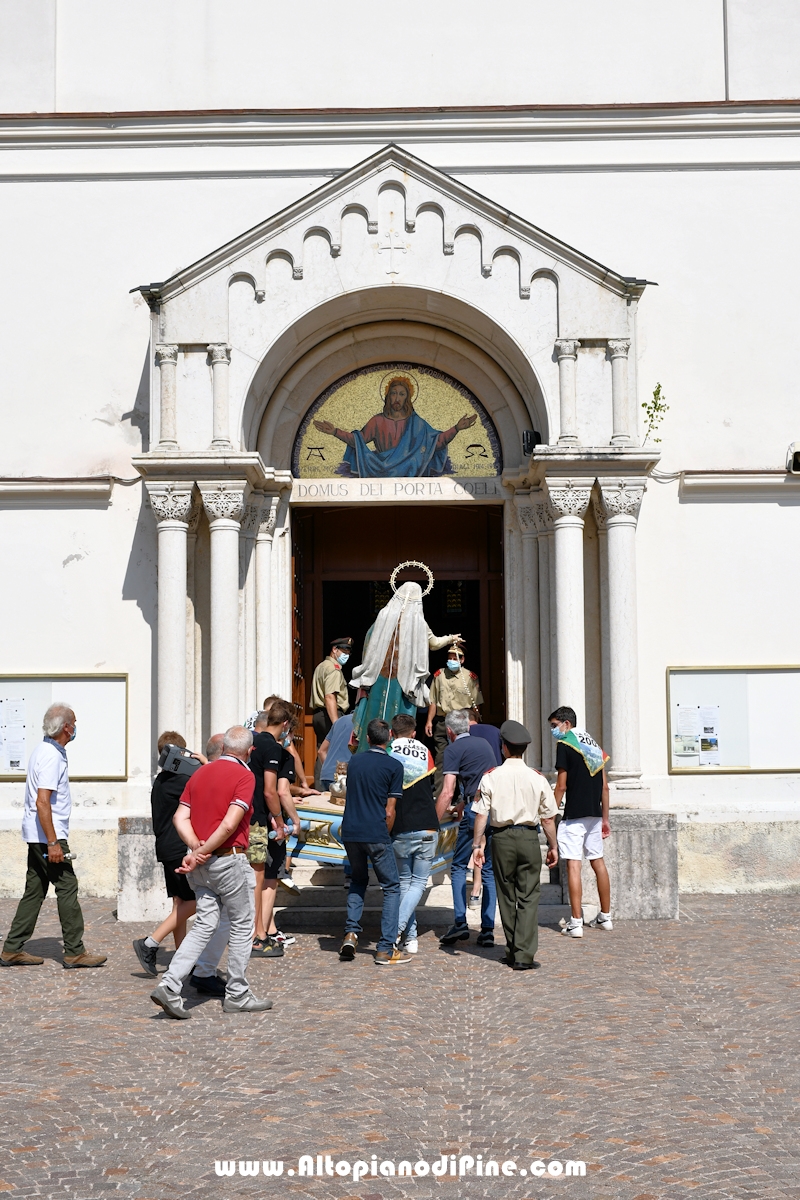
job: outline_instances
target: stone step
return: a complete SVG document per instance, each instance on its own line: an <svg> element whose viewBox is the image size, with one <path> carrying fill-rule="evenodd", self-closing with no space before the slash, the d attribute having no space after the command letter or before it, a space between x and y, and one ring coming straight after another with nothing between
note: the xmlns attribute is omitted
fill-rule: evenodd
<svg viewBox="0 0 800 1200"><path fill-rule="evenodd" d="M341 931L344 925L345 906L322 906L316 907L282 906L278 904L275 911L278 927L286 931L307 931L335 929ZM440 935L452 924L452 906L426 906L417 909L417 918L420 934L432 928ZM557 926L560 920L567 920L570 914L568 905L549 904L539 906L538 921L540 925ZM368 903L364 907L363 922L366 929L377 931L380 925L381 906ZM468 925L474 933L480 929L480 910L470 910L468 914ZM498 916L495 923L495 936L501 944L503 939L502 926Z"/></svg>

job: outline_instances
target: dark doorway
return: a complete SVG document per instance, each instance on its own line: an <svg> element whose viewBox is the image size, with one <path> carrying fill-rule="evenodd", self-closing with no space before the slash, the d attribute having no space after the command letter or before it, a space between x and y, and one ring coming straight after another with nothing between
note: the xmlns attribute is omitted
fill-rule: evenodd
<svg viewBox="0 0 800 1200"><path fill-rule="evenodd" d="M316 747L306 700L314 667L327 654L332 637L353 636L356 646L345 671L346 678L360 661L364 637L376 615L390 597L389 576L399 562L412 558L428 563L437 583L423 602L427 622L435 635L460 632L466 642L466 665L479 676L484 697L483 720L499 725L505 717L503 562L503 524L500 506L397 506L369 505L357 508L293 509L293 542L295 577L295 700L306 712L303 753L307 771L312 770ZM446 650L431 653L432 672L445 664ZM420 573L408 572L401 577L424 579Z"/></svg>

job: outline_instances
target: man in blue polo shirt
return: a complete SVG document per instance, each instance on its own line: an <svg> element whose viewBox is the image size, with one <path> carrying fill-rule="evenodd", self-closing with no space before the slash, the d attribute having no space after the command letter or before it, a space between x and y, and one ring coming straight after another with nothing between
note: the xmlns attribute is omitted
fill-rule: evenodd
<svg viewBox="0 0 800 1200"><path fill-rule="evenodd" d="M368 881L368 866L370 860L383 893L381 936L377 944L375 965L397 965L413 961L408 953L395 949L398 933L400 886L398 871L390 834L394 822L396 801L403 795L403 766L401 760L391 758L386 749L392 737L389 725L376 717L367 726L368 749L352 757L348 767L346 804L341 829L341 835L352 872L347 904L345 935L340 951L341 961L352 961L355 956Z"/></svg>
<svg viewBox="0 0 800 1200"><path fill-rule="evenodd" d="M474 815L472 806L484 775L497 767L494 751L487 740L470 736L468 710L457 710L446 715L445 726L448 740L443 759L443 786L437 804L437 814L441 821L448 806L455 803L460 817L460 821L451 868L454 914L454 924L440 940L440 944L448 946L469 938L466 916L466 870L473 848ZM486 860L482 865L481 930L476 943L482 947L492 947L494 943L494 926L496 907L496 893L490 853L491 827L486 828Z"/></svg>

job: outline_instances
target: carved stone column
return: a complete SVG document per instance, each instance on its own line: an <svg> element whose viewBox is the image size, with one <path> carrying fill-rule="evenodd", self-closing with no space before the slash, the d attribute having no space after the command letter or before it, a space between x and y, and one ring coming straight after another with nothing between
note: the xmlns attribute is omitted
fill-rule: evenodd
<svg viewBox="0 0 800 1200"><path fill-rule="evenodd" d="M176 371L177 367L178 346L173 344L158 344L155 349L155 356L160 375L160 432L159 445L163 447L177 447Z"/></svg>
<svg viewBox="0 0 800 1200"><path fill-rule="evenodd" d="M577 353L581 343L573 339L558 339L555 343L559 374L560 424L559 444L578 444L576 396L576 371Z"/></svg>
<svg viewBox="0 0 800 1200"><path fill-rule="evenodd" d="M554 522L557 668L557 705L570 705L576 712L579 724L585 723L585 647L584 624L583 517L591 497L591 488L585 479L545 479Z"/></svg>
<svg viewBox="0 0 800 1200"><path fill-rule="evenodd" d="M611 361L612 379L612 444L630 444L632 440L629 426L630 416L628 404L628 354L630 347L630 339L618 339L608 341L608 353Z"/></svg>
<svg viewBox="0 0 800 1200"><path fill-rule="evenodd" d="M609 777L618 787L639 788L641 778L638 682L637 581L635 546L635 532L645 487L644 479L599 480L601 497L606 516L608 558L608 609L611 741Z"/></svg>
<svg viewBox="0 0 800 1200"><path fill-rule="evenodd" d="M168 729L183 733L186 719L187 531L192 505L192 483L147 482L147 487L152 510L158 523L157 703L158 713L158 734Z"/></svg>
<svg viewBox="0 0 800 1200"><path fill-rule="evenodd" d="M263 696L257 698L256 670L257 666L257 587L256 540L261 519L264 496L262 492L252 492L248 498L242 523L240 545L240 578L242 582L240 677L240 712L249 713L259 708Z"/></svg>
<svg viewBox="0 0 800 1200"><path fill-rule="evenodd" d="M521 546L514 505L508 500L504 506L504 529L505 533L504 552L505 618L506 677L507 702L506 709L509 719L522 722L524 718L523 703L523 645L522 620L523 614L521 578Z"/></svg>
<svg viewBox="0 0 800 1200"><path fill-rule="evenodd" d="M203 507L198 496L193 501L188 521L187 533L186 644L186 707L185 736L189 745L202 751L202 694L200 674L197 669L197 616L196 555L197 531Z"/></svg>
<svg viewBox="0 0 800 1200"><path fill-rule="evenodd" d="M238 481L200 482L199 486L210 527L210 606L211 626L210 649L210 733L221 732L242 720L245 715L239 713L239 544L240 524L244 515L247 486Z"/></svg>
<svg viewBox="0 0 800 1200"><path fill-rule="evenodd" d="M609 641L608 628L609 610L608 587L608 559L606 515L600 496L593 493L592 506L598 533L599 583L600 601L600 628L601 644L600 648L601 670L601 705L602 715L601 744L608 754L612 754L610 679Z"/></svg>
<svg viewBox="0 0 800 1200"><path fill-rule="evenodd" d="M265 697L274 692L274 665L272 659L272 562L273 540L276 525L279 496L270 495L265 497L262 505L256 539L256 689L257 697L256 704L260 707Z"/></svg>
<svg viewBox="0 0 800 1200"><path fill-rule="evenodd" d="M555 616L551 602L551 593L555 585L551 582L552 562L553 522L548 503L545 499L536 503L535 512L537 531L539 602L540 716L542 755L542 769L548 771L552 769L554 759L549 749L551 738L549 731L548 717L553 707L552 701L553 695L552 677L554 665Z"/></svg>
<svg viewBox="0 0 800 1200"><path fill-rule="evenodd" d="M229 409L229 386L230 346L223 343L216 343L208 345L208 351L211 358L212 370L213 420L212 448L226 448L230 446Z"/></svg>
<svg viewBox="0 0 800 1200"><path fill-rule="evenodd" d="M532 766L541 767L541 760L540 631L538 541L535 506L531 501L530 495L520 494L515 497L522 547L521 596L520 612L522 616L524 637L523 650L523 720L533 739L525 760Z"/></svg>

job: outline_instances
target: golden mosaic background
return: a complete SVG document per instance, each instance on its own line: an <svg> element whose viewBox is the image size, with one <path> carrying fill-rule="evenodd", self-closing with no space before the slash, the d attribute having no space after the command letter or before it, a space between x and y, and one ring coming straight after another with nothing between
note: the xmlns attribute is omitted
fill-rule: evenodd
<svg viewBox="0 0 800 1200"><path fill-rule="evenodd" d="M501 474L502 466L498 438L490 419L480 403L465 387L441 373L411 364L385 363L349 375L330 388L312 405L303 422L294 447L293 470L295 477L306 479L335 477L344 457L347 444L314 428L313 420L327 420L343 430L361 430L372 416L384 410L380 384L389 371L410 372L420 388L414 404L415 411L434 428L441 431L451 428L462 416L477 413L478 420L468 429L459 431L447 447L452 470L445 473L447 477L493 477Z"/></svg>

